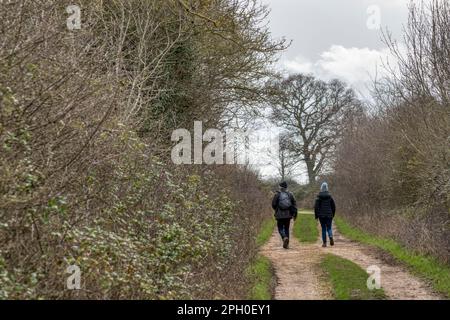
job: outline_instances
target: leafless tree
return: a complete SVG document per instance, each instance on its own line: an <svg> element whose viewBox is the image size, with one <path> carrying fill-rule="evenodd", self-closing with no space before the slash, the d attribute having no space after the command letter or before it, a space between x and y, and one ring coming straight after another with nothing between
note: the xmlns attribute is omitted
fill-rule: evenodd
<svg viewBox="0 0 450 320"><path fill-rule="evenodd" d="M448 1L442 0L411 2L409 6L409 16L403 39L400 43L394 39L389 32L384 33L383 40L389 48L396 60L396 64L386 66L389 76L376 84L377 97L387 105L397 102L412 104L419 98L431 97L448 107L450 103L450 48L449 44L450 34L450 5ZM382 98L391 98L385 102Z"/></svg>
<svg viewBox="0 0 450 320"><path fill-rule="evenodd" d="M396 59L396 64L386 64L386 78L380 79L374 85L374 96L377 106L376 112L359 116L348 122L337 150L337 158L333 165L333 181L336 198L345 214L351 215L351 220L365 229L381 235L395 238L406 246L422 252L431 254L448 263L450 258L448 253L450 192L450 100L450 6L448 0L410 2L408 22L405 26L402 41L396 42L390 34L386 33L384 39Z"/></svg>
<svg viewBox="0 0 450 320"><path fill-rule="evenodd" d="M293 155L305 163L310 184L315 182L317 175L321 172L333 151L340 134L343 122L347 114L358 107L360 103L356 97L354 91L338 80L327 82L316 79L310 75L296 74L277 82L269 84L269 89L272 94L271 104L272 108L272 120L278 125L287 130L289 139L288 148Z"/></svg>

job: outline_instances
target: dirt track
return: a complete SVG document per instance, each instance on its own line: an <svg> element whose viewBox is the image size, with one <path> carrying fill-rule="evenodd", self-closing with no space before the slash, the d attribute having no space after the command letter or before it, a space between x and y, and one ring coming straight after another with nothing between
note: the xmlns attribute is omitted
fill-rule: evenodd
<svg viewBox="0 0 450 320"><path fill-rule="evenodd" d="M381 269L381 284L389 299L441 299L440 295L436 294L426 282L413 275L387 255L376 249L347 239L340 235L334 227L335 247L322 248L320 240L313 244L302 244L291 235L289 250L283 249L279 235L276 228L269 241L261 249L262 254L270 259L274 268L277 279L277 285L275 291L275 300L297 300L332 299L332 292L324 277L318 265L324 254L330 253L353 261L365 270L368 266L375 265Z"/></svg>

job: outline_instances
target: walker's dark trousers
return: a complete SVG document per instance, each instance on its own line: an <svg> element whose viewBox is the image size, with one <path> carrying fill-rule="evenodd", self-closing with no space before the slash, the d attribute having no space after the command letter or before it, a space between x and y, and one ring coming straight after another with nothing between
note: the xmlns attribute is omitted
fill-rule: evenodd
<svg viewBox="0 0 450 320"><path fill-rule="evenodd" d="M278 219L277 222L278 230L282 239L286 238L285 237L289 238L289 232L290 222L291 218L284 218L282 219Z"/></svg>

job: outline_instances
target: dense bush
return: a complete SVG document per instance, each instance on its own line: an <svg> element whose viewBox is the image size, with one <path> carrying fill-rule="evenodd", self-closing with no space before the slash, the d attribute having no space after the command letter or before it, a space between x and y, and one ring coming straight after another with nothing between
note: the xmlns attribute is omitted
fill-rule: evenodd
<svg viewBox="0 0 450 320"><path fill-rule="evenodd" d="M30 1L0 2L0 167L0 298L95 298L146 299L244 297L247 293L244 271L256 250L252 240L263 215L267 213L262 206L267 196L253 173L237 166L213 167L176 167L169 160L171 131L182 126L189 129L195 119L214 125L219 123L229 104L245 99L249 88L257 96L257 79L268 74L267 66L281 45L271 41L258 22L265 17L265 10L251 1L177 1L149 0L79 1L82 11L82 29L70 31L66 27L66 7L69 1ZM82 273L82 290L66 290L67 266L78 265Z"/></svg>

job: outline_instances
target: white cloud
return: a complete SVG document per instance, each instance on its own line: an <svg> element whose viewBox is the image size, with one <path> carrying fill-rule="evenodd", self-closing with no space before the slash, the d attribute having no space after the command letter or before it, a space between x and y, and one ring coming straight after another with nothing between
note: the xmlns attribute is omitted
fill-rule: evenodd
<svg viewBox="0 0 450 320"><path fill-rule="evenodd" d="M307 59L300 55L297 55L294 60L285 60L283 64L285 68L286 68L288 72L305 73L314 73L315 66L312 62L307 60Z"/></svg>
<svg viewBox="0 0 450 320"><path fill-rule="evenodd" d="M310 73L323 80L329 80L336 78L346 82L356 90L362 97L369 98L369 89L374 79L384 75L383 62L389 61L391 65L395 60L387 48L377 50L366 48L346 48L340 45L332 45L329 49L321 53L319 58L316 62L309 61L300 55L293 60L282 61L284 69L289 73Z"/></svg>
<svg viewBox="0 0 450 320"><path fill-rule="evenodd" d="M383 59L385 60L390 56L389 49L373 50L366 48L346 48L334 45L329 50L322 53L321 58L317 63L323 73L324 76L332 77L336 77L344 80L351 84L356 84L362 81L363 82L370 81L380 69Z"/></svg>

